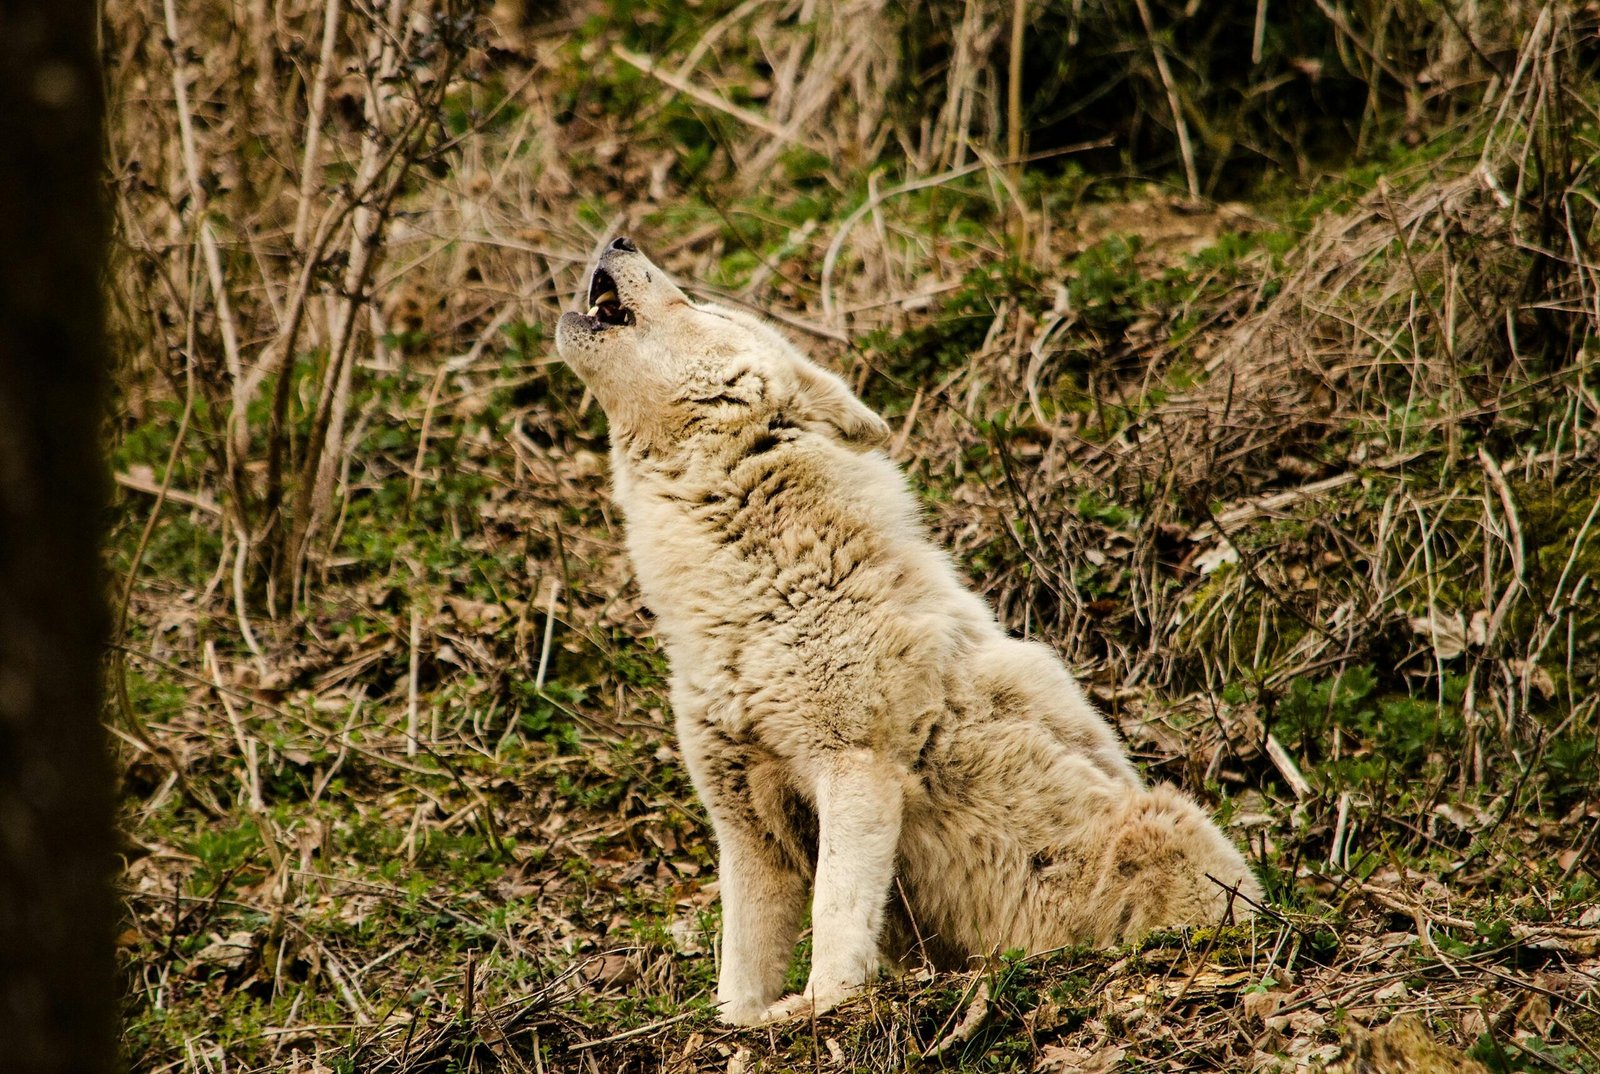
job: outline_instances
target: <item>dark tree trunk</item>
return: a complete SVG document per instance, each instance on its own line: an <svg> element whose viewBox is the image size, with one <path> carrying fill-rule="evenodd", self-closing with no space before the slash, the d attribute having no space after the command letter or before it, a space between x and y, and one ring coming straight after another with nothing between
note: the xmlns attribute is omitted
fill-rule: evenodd
<svg viewBox="0 0 1600 1074"><path fill-rule="evenodd" d="M0 1067L9 1072L105 1072L114 1069L116 988L113 956L111 769L100 725L100 658L107 623L99 568L103 483L100 437L104 371L101 296L104 221L99 174L101 92L94 46L95 4L86 0L0 0Z"/></svg>

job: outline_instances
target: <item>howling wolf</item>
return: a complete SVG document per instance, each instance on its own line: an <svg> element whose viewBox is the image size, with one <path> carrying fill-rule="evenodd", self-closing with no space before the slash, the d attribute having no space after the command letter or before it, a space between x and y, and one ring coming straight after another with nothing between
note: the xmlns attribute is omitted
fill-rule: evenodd
<svg viewBox="0 0 1600 1074"><path fill-rule="evenodd" d="M1051 649L1009 637L930 538L901 471L880 449L889 429L838 377L813 363L768 323L742 312L694 302L626 238L615 238L593 272L588 313L565 313L557 331L558 352L589 386L609 417L614 498L626 517L629 549L671 663L671 699L683 756L713 823L720 854L723 936L717 999L724 1020L747 1025L828 1009L861 987L881 963L918 955L944 967L1001 949L1041 950L1074 943L1111 944L1159 927L1246 917L1262 892L1245 859L1192 800L1171 786L1144 783L1113 732ZM805 992L782 998L783 982L810 896L813 960Z"/></svg>

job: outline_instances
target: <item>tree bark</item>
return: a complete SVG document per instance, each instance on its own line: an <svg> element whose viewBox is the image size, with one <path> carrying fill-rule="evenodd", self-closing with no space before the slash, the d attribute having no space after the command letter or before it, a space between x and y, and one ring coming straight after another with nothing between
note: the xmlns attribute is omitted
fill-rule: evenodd
<svg viewBox="0 0 1600 1074"><path fill-rule="evenodd" d="M105 370L101 288L105 224L100 176L101 90L94 43L95 5L87 0L7 0L0 8L0 1068L20 1072L110 1072L116 1063L111 767L100 722L101 656L107 625L99 564L104 478L100 441Z"/></svg>

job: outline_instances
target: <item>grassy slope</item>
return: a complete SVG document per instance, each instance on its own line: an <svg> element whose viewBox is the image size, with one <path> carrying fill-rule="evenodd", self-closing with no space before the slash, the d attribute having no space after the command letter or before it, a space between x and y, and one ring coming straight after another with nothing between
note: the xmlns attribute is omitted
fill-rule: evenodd
<svg viewBox="0 0 1600 1074"><path fill-rule="evenodd" d="M929 1067L972 1070L1083 1069L1261 1069L1330 1060L1403 1011L1496 1070L1600 1070L1596 617L1587 598L1596 571L1592 284L1565 254L1587 250L1594 130L1580 106L1549 114L1568 84L1532 42L1523 83L1412 149L1364 159L1315 184L1255 183L1248 202L1200 205L1166 187L1052 162L1020 173L962 165L923 186L899 158L779 147L762 184L735 168L744 122L676 95L607 51L618 36L602 18L508 38L440 108L463 142L403 183L376 288L379 322L359 339L333 510L296 602L252 559L235 583L220 319L206 291L161 92L168 58L135 33L145 15L112 7L117 126L124 356L114 464L126 480L108 555L120 573L137 563L112 713L126 762L128 1050L134 1069L567 1070L902 1069L945 1040ZM1047 638L1079 667L1151 776L1180 782L1216 808L1259 862L1273 905L1252 927L1155 937L1138 949L998 959L981 974L896 980L814 1027L732 1034L710 1018L717 903L709 830L673 751L663 668L604 497L604 421L549 350L548 329L596 243L624 226L682 278L784 315L816 354L843 370L898 431L893 450L927 498L930 521L1014 629ZM249 273L280 256L294 184L245 211L245 188L271 189L304 138L256 119L257 142L221 148L221 121L200 132L217 170L213 206L248 350L272 333L274 309ZM733 33L704 77L740 107L776 107L750 41ZM718 21L670 5L645 8L625 43L677 59ZM291 458L313 433L330 331L297 353L287 405ZM195 96L230 114L225 62L195 73ZM257 402L243 453L260 478L270 423ZM315 8L285 15L314 48ZM169 486L149 534L153 487Z"/></svg>

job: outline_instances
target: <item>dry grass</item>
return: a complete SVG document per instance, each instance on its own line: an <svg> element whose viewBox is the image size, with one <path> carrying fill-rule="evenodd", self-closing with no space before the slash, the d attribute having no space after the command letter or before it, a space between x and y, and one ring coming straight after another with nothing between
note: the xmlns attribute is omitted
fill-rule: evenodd
<svg viewBox="0 0 1600 1074"><path fill-rule="evenodd" d="M135 1070L892 1070L1284 1069L1388 1049L1361 1034L1409 1011L1448 1048L1470 1047L1492 1070L1600 1070L1599 777L1596 424L1592 29L1556 6L1465 4L1446 22L1404 3L1279 12L1230 39L1202 38L1177 4L1042 6L1012 63L1012 5L758 4L647 7L609 26L599 5L572 13L328 1L228 7L106 5L111 175L120 242L110 290L119 351L114 566L124 581L111 714L125 769L127 1046ZM894 452L929 495L930 519L1014 629L1047 638L1080 668L1148 770L1205 795L1257 857L1274 899L1255 929L1161 937L1142 949L999 961L980 974L895 980L815 1027L768 1033L722 1031L708 1014L717 894L706 825L672 749L661 667L604 495L603 420L543 341L600 243L624 229L701 292L772 312L892 419ZM1290 201L1258 169L1315 169L1310 133L1338 127L1355 153L1388 137L1418 145ZM1321 19L1321 89L1289 78L1295 35ZM1100 83L1124 87L1098 127L1070 102ZM1082 41L1083 70L1046 70L1040 43ZM1036 160L1002 150L1023 114ZM1353 85L1363 94L1324 115L1307 103ZM1122 166L1176 176L1168 186L1128 182ZM1004 107L1012 70L1039 92ZM1192 196L1236 187L1251 200L1216 204Z"/></svg>

